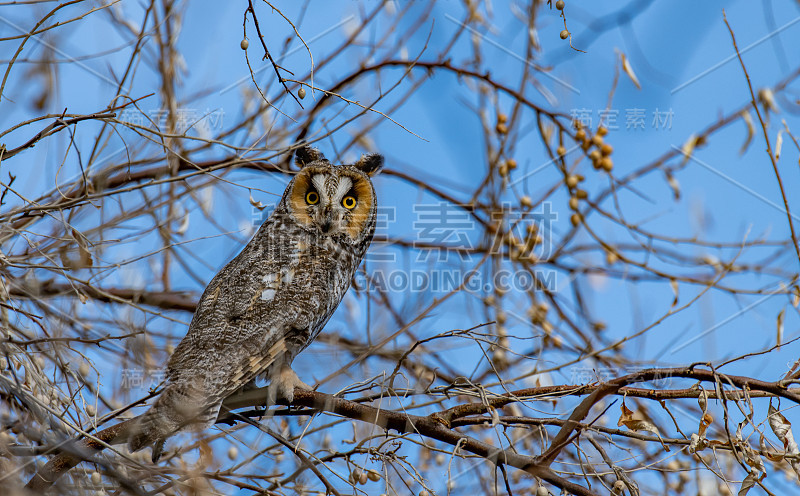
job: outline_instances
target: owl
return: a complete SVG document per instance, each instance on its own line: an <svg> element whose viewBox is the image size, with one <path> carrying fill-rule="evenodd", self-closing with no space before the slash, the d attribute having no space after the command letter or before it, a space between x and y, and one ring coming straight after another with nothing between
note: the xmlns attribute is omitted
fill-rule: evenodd
<svg viewBox="0 0 800 496"><path fill-rule="evenodd" d="M296 151L295 161L300 169L290 182L276 208L241 252L212 279L203 293L187 332L168 362L165 387L150 409L138 418L129 438L130 448L134 451L153 445L153 462L157 461L168 437L186 427L204 428L213 424L218 415L222 401L243 386L260 377L268 378L271 389L291 401L295 387L312 389L299 379L291 368L292 360L315 339L339 305L374 235L377 201L371 178L383 166L383 156L376 154L365 155L353 165L333 165L316 149L304 145Z"/></svg>

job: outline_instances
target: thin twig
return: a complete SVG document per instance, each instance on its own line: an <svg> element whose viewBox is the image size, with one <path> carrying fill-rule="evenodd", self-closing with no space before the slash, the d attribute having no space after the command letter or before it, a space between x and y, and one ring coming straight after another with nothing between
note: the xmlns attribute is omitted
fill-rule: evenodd
<svg viewBox="0 0 800 496"><path fill-rule="evenodd" d="M257 17L251 0L248 0L248 5L246 12L251 12L260 42L265 53L265 58L268 58L275 72L280 83L284 88L285 92L293 97L293 98L302 109L303 107L296 95L290 90L286 84L286 81L280 73L280 69L286 70L290 74L295 75L290 71L281 67L275 62L267 47L262 35Z"/></svg>
<svg viewBox="0 0 800 496"><path fill-rule="evenodd" d="M731 37L733 45L747 81L748 88L751 96L751 103L758 117L762 129L766 144L766 150L773 168L774 173L778 182L789 226L794 247L797 255L798 261L800 264L800 246L796 235L788 202L783 183L777 165L776 159L773 154L768 134L766 125L761 114L751 82L750 78L737 45L734 33L727 19L724 8L723 10L723 18Z"/></svg>

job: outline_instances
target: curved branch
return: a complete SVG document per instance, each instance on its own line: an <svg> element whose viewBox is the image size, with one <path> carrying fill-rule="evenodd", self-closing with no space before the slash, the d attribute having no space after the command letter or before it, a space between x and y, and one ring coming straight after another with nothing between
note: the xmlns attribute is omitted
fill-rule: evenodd
<svg viewBox="0 0 800 496"><path fill-rule="evenodd" d="M767 382L743 376L728 375L708 370L695 370L693 366L683 368L661 369L649 369L614 379L600 386L579 404L573 411L568 420L554 438L547 450L538 457L538 461L549 466L568 443L573 433L579 426L580 421L585 419L592 407L607 395L615 394L624 386L629 384L676 377L694 379L705 382L717 382L722 381L740 388L748 388L752 390L767 392L800 404L800 393L788 390L782 381L776 382Z"/></svg>
<svg viewBox="0 0 800 496"><path fill-rule="evenodd" d="M451 420L486 410L487 405L463 405L425 416L414 415L403 411L381 409L321 392L295 389L293 406L304 406L318 411L330 413L365 422L400 433L414 433L464 449L499 466L511 466L577 495L593 495L592 491L559 476L549 467L579 428L593 406L607 395L638 392L643 395L648 391L623 387L629 384L678 377L707 382L724 382L740 388L779 396L800 404L800 392L787 389L783 382L767 382L743 376L728 375L708 370L696 370L693 366L684 368L650 369L624 376L596 386L568 386L574 388L573 394L592 392L575 408L545 452L536 457L484 443L454 430ZM64 473L82 461L86 460L109 445L124 443L127 439L133 418L98 432L94 437L71 442L54 458L38 471L28 483L28 488L40 491L47 489ZM261 405L266 397L265 387L233 395L224 402L217 423L231 423L242 415L230 411ZM551 388L533 388L519 391L491 400L491 407L497 407L520 400L521 397L544 393Z"/></svg>
<svg viewBox="0 0 800 496"><path fill-rule="evenodd" d="M513 450L500 448L479 441L450 429L436 415L422 416L396 411L379 409L320 392L295 389L293 405L306 407L351 418L403 433L413 432L466 450L500 466L505 465L517 468L578 496L595 496L594 492L559 476L548 467L537 463L534 457L519 454ZM99 432L92 437L70 442L32 477L25 487L41 493L53 485L58 478L82 461L89 460L92 456L110 445L121 444L127 440L129 430L136 418L119 423ZM233 409L259 405L266 396L264 389L260 388L233 396L223 404L222 411L227 412ZM230 423L238 416L223 412L217 423Z"/></svg>

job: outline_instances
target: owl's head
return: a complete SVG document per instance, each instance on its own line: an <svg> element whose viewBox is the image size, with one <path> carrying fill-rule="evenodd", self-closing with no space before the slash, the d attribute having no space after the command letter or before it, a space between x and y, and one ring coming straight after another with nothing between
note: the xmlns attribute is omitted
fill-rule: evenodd
<svg viewBox="0 0 800 496"><path fill-rule="evenodd" d="M383 157L378 154L365 155L353 165L332 165L317 149L306 146L297 149L295 160L300 169L287 188L284 200L289 215L302 226L318 234L339 237L355 245L370 241L374 231L377 204L375 191L370 177L376 174L383 165Z"/></svg>

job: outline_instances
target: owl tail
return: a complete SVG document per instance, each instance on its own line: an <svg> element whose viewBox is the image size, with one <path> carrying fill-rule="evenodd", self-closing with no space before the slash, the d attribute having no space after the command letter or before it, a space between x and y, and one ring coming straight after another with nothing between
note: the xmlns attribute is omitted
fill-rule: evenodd
<svg viewBox="0 0 800 496"><path fill-rule="evenodd" d="M211 424L216 418L220 405L213 406L203 405L181 393L176 387L167 386L150 409L139 417L133 428L128 440L130 450L134 452L149 446L153 446L152 461L157 462L161 455L165 441L180 430L190 425L200 425L204 427Z"/></svg>

